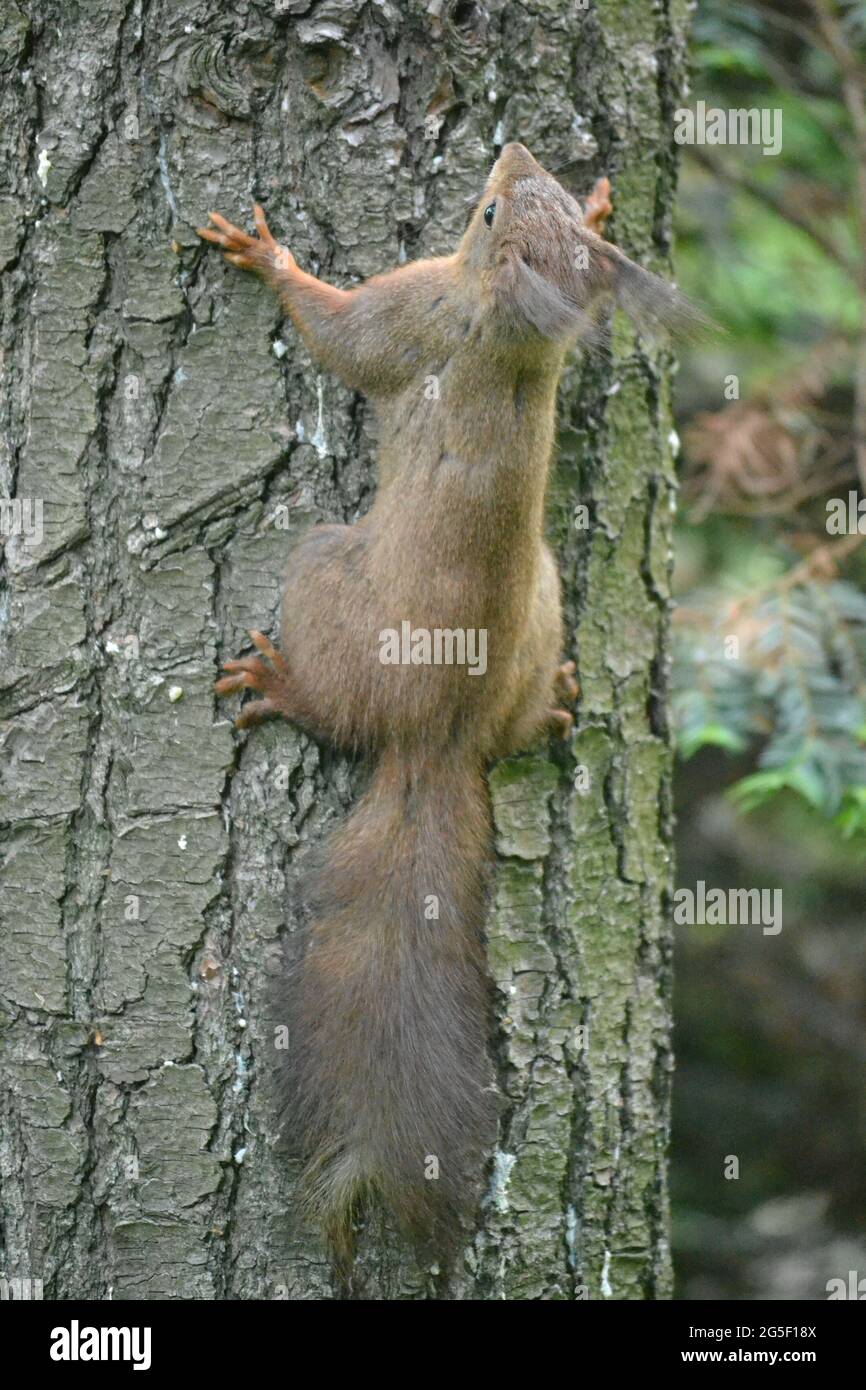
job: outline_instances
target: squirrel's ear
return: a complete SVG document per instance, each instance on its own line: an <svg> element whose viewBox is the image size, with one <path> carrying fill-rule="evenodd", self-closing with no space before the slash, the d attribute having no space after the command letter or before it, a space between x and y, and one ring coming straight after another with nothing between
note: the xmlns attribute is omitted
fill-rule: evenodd
<svg viewBox="0 0 866 1390"><path fill-rule="evenodd" d="M617 304L632 320L638 328L652 336L698 336L712 329L712 323L686 296L662 278L636 264L610 243L588 230L581 233L587 249L591 280L595 290L612 296Z"/></svg>
<svg viewBox="0 0 866 1390"><path fill-rule="evenodd" d="M500 302L518 328L528 325L545 337L553 340L588 339L596 334L597 326L593 317L572 297L564 292L521 259L513 258L500 267L495 284L495 291Z"/></svg>

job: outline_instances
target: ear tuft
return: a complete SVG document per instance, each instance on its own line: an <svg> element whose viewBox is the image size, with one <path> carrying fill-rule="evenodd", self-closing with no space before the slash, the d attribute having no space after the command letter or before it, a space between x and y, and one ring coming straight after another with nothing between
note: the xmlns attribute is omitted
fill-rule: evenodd
<svg viewBox="0 0 866 1390"><path fill-rule="evenodd" d="M640 329L652 337L698 337L712 332L715 326L710 319L681 292L662 278L642 268L609 243L593 236L593 243L597 243L596 258L602 272L601 279L605 291L613 296L616 303Z"/></svg>

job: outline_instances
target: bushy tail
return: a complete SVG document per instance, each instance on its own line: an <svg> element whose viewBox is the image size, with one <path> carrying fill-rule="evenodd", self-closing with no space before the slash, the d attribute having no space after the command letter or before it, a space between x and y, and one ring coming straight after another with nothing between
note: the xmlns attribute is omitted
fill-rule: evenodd
<svg viewBox="0 0 866 1390"><path fill-rule="evenodd" d="M404 1230L426 1246L445 1254L459 1231L461 1215L473 1205L496 1110L488 1052L488 989L482 933L490 839L488 796L482 770L463 755L401 754L386 752L362 801L329 841L308 892L312 921L304 951L288 981L289 1048L286 1060L286 1129L307 1159L303 1182L310 1213L325 1230L338 1263L351 1262L354 1219L371 1196L389 1206Z"/></svg>

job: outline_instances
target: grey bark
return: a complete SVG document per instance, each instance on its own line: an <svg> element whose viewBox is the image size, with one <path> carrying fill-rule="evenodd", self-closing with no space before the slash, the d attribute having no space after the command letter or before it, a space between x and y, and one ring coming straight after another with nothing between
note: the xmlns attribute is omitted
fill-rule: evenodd
<svg viewBox="0 0 866 1390"><path fill-rule="evenodd" d="M321 1244L294 1214L292 1167L276 1149L265 1084L275 1041L264 1003L304 853L350 805L364 774L281 722L240 737L211 691L221 660L242 650L249 626L275 631L285 557L295 535L320 519L354 520L372 497L376 448L365 402L317 370L265 288L204 249L192 230L213 207L243 224L256 197L301 264L340 284L455 245L500 141L518 138L584 193L602 171L614 176L617 242L645 265L665 270L674 175L669 119L681 86L685 5L678 0L611 0L584 10L571 0L264 3L8 0L0 19L2 345L4 377L0 495L43 503L43 537L22 534L28 514L7 508L0 611L1 1032L3 1065L1 1273L40 1278L50 1298L330 1298L334 1292ZM665 1182L669 1078L670 757L665 712L672 475L667 365L618 324L610 356L573 363L562 390L562 438L551 491L551 534L558 547L583 700L574 747L537 751L492 770L499 859L488 934L499 1016L494 1048L506 1109L477 1232L451 1281L418 1265L384 1219L371 1220L360 1255L370 1298L656 1299L669 1293Z"/></svg>

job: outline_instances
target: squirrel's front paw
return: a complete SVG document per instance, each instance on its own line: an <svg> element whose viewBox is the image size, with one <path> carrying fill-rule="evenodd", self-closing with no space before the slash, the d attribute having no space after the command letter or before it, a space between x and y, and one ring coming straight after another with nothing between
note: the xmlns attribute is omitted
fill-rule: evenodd
<svg viewBox="0 0 866 1390"><path fill-rule="evenodd" d="M611 192L611 186L608 178L604 177L598 180L586 201L584 212L585 225L600 236L604 236L607 221L613 213L613 207L610 196Z"/></svg>
<svg viewBox="0 0 866 1390"><path fill-rule="evenodd" d="M216 228L197 227L198 236L220 246L228 260L238 267L260 272L267 267L287 272L294 267L295 261L288 249L274 239L267 225L262 207L254 203L254 212L258 237L251 236L229 222L218 213L212 211L207 215Z"/></svg>

